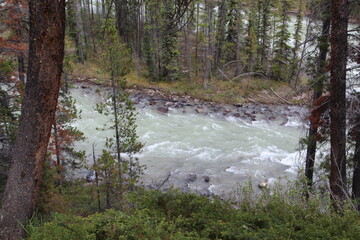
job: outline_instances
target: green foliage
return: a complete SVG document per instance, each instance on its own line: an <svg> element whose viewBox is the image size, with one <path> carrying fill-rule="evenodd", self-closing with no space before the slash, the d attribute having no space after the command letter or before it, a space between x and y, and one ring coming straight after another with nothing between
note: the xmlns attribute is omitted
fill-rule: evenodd
<svg viewBox="0 0 360 240"><path fill-rule="evenodd" d="M37 206L38 213L43 214L43 215L48 214L57 208L55 202L61 198L59 188L56 187L56 183L58 182L60 176L57 173L56 168L51 167L50 165L50 161L45 161L44 165L44 169L42 175L42 184L40 185L40 189L37 198L36 206Z"/></svg>
<svg viewBox="0 0 360 240"><path fill-rule="evenodd" d="M144 30L143 47L145 59L149 74L149 79L155 81L166 81L171 82L179 79L179 65L178 60L180 53L178 47L178 26L175 24L177 19L174 19L181 9L182 5L178 6L176 2L168 0L161 1L151 0L146 5L147 13Z"/></svg>
<svg viewBox="0 0 360 240"><path fill-rule="evenodd" d="M105 138L105 146L107 150L103 150L102 156L94 166L94 170L104 179L103 183L106 197L106 207L114 206L114 203L118 203L126 191L133 188L138 181L143 170L144 166L140 165L138 159L133 155L141 150L143 144L138 141L138 137L136 133L136 110L131 100L129 95L125 90L126 81L124 77L130 71L131 59L129 51L119 39L114 26L107 26L106 32L107 36L106 40L108 47L105 53L105 65L108 71L111 72L111 92L105 96L105 102L96 105L96 110L100 113L110 117L111 119L109 124L104 126L103 130L113 130L113 136ZM127 157L121 156L124 153Z"/></svg>
<svg viewBox="0 0 360 240"><path fill-rule="evenodd" d="M250 206L245 202L233 203L216 199L211 199L190 194L183 194L173 190L166 193L155 191L146 191L131 194L131 200L136 207L125 211L119 211L111 210L86 217L80 217L65 215L55 215L54 220L45 224L41 227L34 227L29 239L98 239L223 239L357 239L360 234L360 222L359 213L352 210L345 211L343 215L326 211L325 212L317 198L311 198L308 202L300 200L305 196L299 191L290 189L286 191L279 187L271 196L267 191L254 200ZM250 190L246 194L253 194ZM254 198L248 195L249 200Z"/></svg>
<svg viewBox="0 0 360 240"><path fill-rule="evenodd" d="M21 85L16 85L12 76L14 73L15 65L12 60L4 60L0 59L0 136L5 140L4 143L12 143L15 139L16 131L18 123L19 113L21 97L17 88Z"/></svg>
<svg viewBox="0 0 360 240"><path fill-rule="evenodd" d="M277 80L282 81L289 81L290 74L290 70L289 65L290 67L291 48L288 43L290 39L290 33L288 29L290 18L288 14L290 10L291 4L291 0L280 0L278 8L279 8L279 15L277 18L278 30L275 34L275 48L274 52L275 54L272 65L272 77Z"/></svg>
<svg viewBox="0 0 360 240"><path fill-rule="evenodd" d="M258 41L256 33L256 27L255 23L256 19L256 15L254 11L254 3L253 3L250 14L247 16L249 16L247 30L247 35L245 44L246 58L245 56L248 71L251 72L254 70L255 62L256 56L257 58L258 45Z"/></svg>
<svg viewBox="0 0 360 240"><path fill-rule="evenodd" d="M10 75L14 72L15 66L14 61L10 60L6 60L0 59L0 80L1 82L10 77Z"/></svg>
<svg viewBox="0 0 360 240"><path fill-rule="evenodd" d="M178 74L179 70L178 62L179 52L178 48L177 27L173 26L174 19L172 19L176 10L175 9L176 7L173 1L165 0L164 3L164 7L162 15L164 16L164 23L161 33L163 37L162 44L162 48L161 50L163 55L162 58L161 79L167 81L175 81L179 78Z"/></svg>

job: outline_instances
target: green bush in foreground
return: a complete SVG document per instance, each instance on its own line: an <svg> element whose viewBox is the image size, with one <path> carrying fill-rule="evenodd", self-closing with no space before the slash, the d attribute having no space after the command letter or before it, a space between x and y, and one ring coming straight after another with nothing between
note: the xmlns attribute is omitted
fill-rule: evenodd
<svg viewBox="0 0 360 240"><path fill-rule="evenodd" d="M262 197L251 207L246 203L234 204L216 199L210 199L190 194L182 194L176 191L164 193L156 191L145 191L130 196L134 207L125 211L110 210L85 217L55 214L52 221L47 223L40 227L31 227L29 239L57 240L69 240L74 239L78 240L127 239L360 239L360 220L359 213L350 210L341 215L322 210L319 206L309 204L291 203L276 195Z"/></svg>

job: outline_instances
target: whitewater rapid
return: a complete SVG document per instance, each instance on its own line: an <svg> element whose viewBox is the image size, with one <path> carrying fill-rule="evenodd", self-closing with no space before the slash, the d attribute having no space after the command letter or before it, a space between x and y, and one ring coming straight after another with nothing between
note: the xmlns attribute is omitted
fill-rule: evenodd
<svg viewBox="0 0 360 240"><path fill-rule="evenodd" d="M139 138L145 145L143 149L137 156L142 164L147 165L143 179L144 185L156 187L170 174L169 180L163 187L168 187L172 186L179 187L186 191L206 191L220 195L227 194L235 189L240 184L244 184L250 180L254 185L267 178L272 185L277 179L286 177L291 180L296 178L297 172L302 165L302 158L297 149L300 138L304 132L301 121L299 117L290 117L284 126L263 121L246 121L240 118L215 114L199 114L193 111L169 107L167 114L159 111L140 98L137 102L137 131ZM90 165L92 157L92 145L95 144L95 154L100 154L106 137L112 136L112 132L95 130L109 121L108 117L101 115L94 110L96 103L101 102L101 97L95 92L96 88L88 88L84 89L78 86L71 90L73 97L76 101L76 106L81 112L82 118L77 120L73 125L85 133L86 141L75 144L77 149L86 151ZM205 176L209 177L209 182L204 181Z"/></svg>

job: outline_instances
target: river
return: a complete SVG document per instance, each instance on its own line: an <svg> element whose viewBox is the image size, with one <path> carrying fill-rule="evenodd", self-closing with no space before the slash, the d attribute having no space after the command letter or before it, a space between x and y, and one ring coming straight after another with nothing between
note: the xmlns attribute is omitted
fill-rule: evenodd
<svg viewBox="0 0 360 240"><path fill-rule="evenodd" d="M264 114L256 114L256 121L251 121L231 115L224 116L223 112L202 114L196 111L196 106L190 106L178 108L169 106L167 114L160 112L155 105L148 104L151 99L138 97L136 106L138 111L137 124L137 132L141 141L145 143L143 150L137 155L141 163L147 166L143 179L145 186L158 186L170 174L169 180L162 188L167 188L173 185L180 188L184 191L197 191L201 193L227 194L234 190L239 184L244 184L250 180L255 185L267 177L271 187L277 179L285 177L291 180L296 177L298 168L303 161L297 150L299 139L304 131L301 127L301 115L305 110L297 107L289 106L272 106L271 114L276 110L283 116L287 115L288 121L266 121L261 118ZM96 154L100 154L106 136L112 136L111 132L98 131L109 119L95 111L94 107L102 98L95 92L96 88L87 86L85 89L77 85L71 91L76 103L76 107L82 111L82 118L77 120L73 125L85 133L86 141L75 144L77 149L85 150L91 164L92 154L92 145L94 142ZM256 111L249 106L245 106L253 112L264 110L270 112L267 106L258 106ZM210 179L209 183L203 180L206 175ZM165 105L160 100L157 105ZM232 111L240 111L233 107ZM274 120L279 117L275 115Z"/></svg>

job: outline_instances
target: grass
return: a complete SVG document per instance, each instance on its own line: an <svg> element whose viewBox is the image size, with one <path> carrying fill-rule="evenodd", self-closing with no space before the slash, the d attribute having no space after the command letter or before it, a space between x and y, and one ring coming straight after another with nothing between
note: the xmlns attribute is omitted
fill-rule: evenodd
<svg viewBox="0 0 360 240"><path fill-rule="evenodd" d="M190 83L186 78L175 82L168 82L158 81L160 82L149 81L146 77L145 66L140 66L138 72L134 70L129 73L126 77L128 87L132 88L135 86L139 88L154 88L168 94L188 94L193 97L198 99L220 103L227 103L231 104L235 103L256 102L270 104L284 103L285 101L278 97L277 94L291 103L298 104L304 101L293 98L294 92L288 84L276 81L253 78L249 78L231 81L219 80L213 79L207 88L203 88L201 77L194 77ZM88 80L100 84L109 84L109 74L104 71L101 66L101 59L90 59L83 64L77 63L72 65L73 72L72 77L76 79Z"/></svg>

